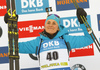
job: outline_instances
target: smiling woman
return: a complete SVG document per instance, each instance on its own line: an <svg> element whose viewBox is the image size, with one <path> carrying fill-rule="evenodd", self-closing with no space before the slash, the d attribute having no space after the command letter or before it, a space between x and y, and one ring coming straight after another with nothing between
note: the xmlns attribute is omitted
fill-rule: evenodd
<svg viewBox="0 0 100 70"><path fill-rule="evenodd" d="M45 22L45 25L44 30L45 28L44 32L47 36L48 37L51 39L56 36L57 33L61 30L60 23L60 17L58 15L54 14L50 14L50 16L49 14ZM42 31L42 33L43 33L43 32Z"/></svg>
<svg viewBox="0 0 100 70"><path fill-rule="evenodd" d="M59 28L57 22L54 20L48 20L45 25L45 28L46 32L47 32L52 35L53 34L57 32L58 30L59 32Z"/></svg>
<svg viewBox="0 0 100 70"><path fill-rule="evenodd" d="M57 16L59 15L53 14L49 14L51 15L47 16L47 18L45 22L44 31L43 31L39 34L41 35L37 37L37 38L30 41L24 42L20 42L18 43L19 47L19 53L28 53L30 54L35 53L40 62L40 66L41 70L59 70L57 69L62 70L70 70L69 59L69 51L74 48L79 48L89 45L93 43L93 41L88 33L87 31L86 33L86 28L84 24L82 23L79 25L82 27L84 34L84 36L73 36L69 35L69 34L67 30L64 26L60 25L60 17ZM84 11L83 12L86 14Z"/></svg>

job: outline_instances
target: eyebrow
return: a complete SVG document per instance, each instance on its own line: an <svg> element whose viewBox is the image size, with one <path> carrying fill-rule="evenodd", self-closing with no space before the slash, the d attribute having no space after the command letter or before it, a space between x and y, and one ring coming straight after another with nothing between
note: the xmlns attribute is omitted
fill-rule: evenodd
<svg viewBox="0 0 100 70"><path fill-rule="evenodd" d="M52 21L56 23L58 22L54 21ZM51 22L49 19L48 22Z"/></svg>

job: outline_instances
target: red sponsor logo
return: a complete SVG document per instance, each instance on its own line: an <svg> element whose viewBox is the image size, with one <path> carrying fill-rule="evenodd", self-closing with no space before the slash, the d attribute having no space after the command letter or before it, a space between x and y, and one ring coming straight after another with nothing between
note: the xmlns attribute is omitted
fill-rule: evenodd
<svg viewBox="0 0 100 70"><path fill-rule="evenodd" d="M6 0L0 0L0 16L4 16L5 14L6 13L7 13Z"/></svg>
<svg viewBox="0 0 100 70"><path fill-rule="evenodd" d="M93 44L90 45L82 48L72 49L70 53L70 57L76 57L85 56L89 56L94 55L94 51Z"/></svg>
<svg viewBox="0 0 100 70"><path fill-rule="evenodd" d="M40 20L30 21L18 22L19 36L19 38L34 37L40 36L40 34L38 34L44 30L44 28L45 18L44 20Z"/></svg>

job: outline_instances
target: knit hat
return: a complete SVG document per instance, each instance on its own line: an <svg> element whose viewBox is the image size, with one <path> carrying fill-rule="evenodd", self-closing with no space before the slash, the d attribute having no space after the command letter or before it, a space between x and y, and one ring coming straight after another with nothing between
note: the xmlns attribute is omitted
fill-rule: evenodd
<svg viewBox="0 0 100 70"><path fill-rule="evenodd" d="M56 21L58 24L59 30L61 30L60 23L60 17L58 15L54 14L50 14L47 18L45 22L45 25L47 21L51 19Z"/></svg>

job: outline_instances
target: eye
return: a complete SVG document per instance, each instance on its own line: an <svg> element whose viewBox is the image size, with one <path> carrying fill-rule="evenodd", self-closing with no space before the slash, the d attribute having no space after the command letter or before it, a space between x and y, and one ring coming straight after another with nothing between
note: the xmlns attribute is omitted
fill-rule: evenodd
<svg viewBox="0 0 100 70"><path fill-rule="evenodd" d="M54 23L53 21L53 25L56 25L55 21Z"/></svg>
<svg viewBox="0 0 100 70"><path fill-rule="evenodd" d="M48 21L47 24L50 24L50 21Z"/></svg>

